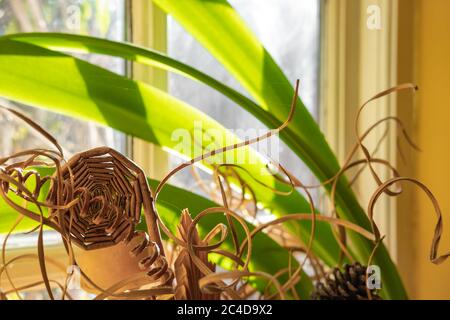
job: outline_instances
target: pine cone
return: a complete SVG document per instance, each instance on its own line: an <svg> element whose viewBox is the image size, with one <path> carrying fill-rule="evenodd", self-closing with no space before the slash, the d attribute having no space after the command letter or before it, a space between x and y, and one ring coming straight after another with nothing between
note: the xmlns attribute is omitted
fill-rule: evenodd
<svg viewBox="0 0 450 320"><path fill-rule="evenodd" d="M343 272L338 268L334 268L326 277L317 283L311 297L312 300L367 300L369 299L367 291L366 274L367 268L358 263L350 265L345 265ZM372 289L370 292L373 300L381 300L381 297L378 296L376 290Z"/></svg>

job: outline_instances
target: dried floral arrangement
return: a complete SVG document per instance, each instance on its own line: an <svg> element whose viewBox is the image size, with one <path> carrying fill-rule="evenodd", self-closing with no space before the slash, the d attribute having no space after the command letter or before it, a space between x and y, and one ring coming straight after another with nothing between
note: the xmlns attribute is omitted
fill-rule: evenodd
<svg viewBox="0 0 450 320"><path fill-rule="evenodd" d="M58 141L32 120L15 110L1 107L3 111L12 113L42 134L56 148L52 149L40 148L22 151L0 159L0 192L2 199L20 215L6 237L2 247L2 264L0 268L0 279L4 274L13 289L4 291L0 288L0 301L15 292L20 298L20 291L44 285L51 299L55 299L52 288L60 288L62 299L73 299L67 287L71 276L67 274L64 284L48 277L47 264L58 264L45 254L43 238L44 226L56 230L61 236L68 259L68 265L79 266L85 288L96 293L95 299L175 299L179 300L230 299L300 299L295 289L302 277L310 276L316 283L311 299L381 299L377 291L367 286L368 266L383 237L374 221L374 207L381 195L398 196L402 193L401 183L412 183L422 189L432 202L438 218L431 247L430 258L432 263L441 264L450 254L437 255L442 229L442 218L438 202L426 186L413 178L402 177L392 164L375 156L364 144L364 139L376 128L385 122L394 122L412 147L417 149L405 130L400 119L393 117L382 118L361 134L358 124L359 115L371 101L401 90L418 90L414 85L406 84L397 86L377 94L360 108L355 123L356 144L339 172L321 184L308 186L304 184L279 163L275 163L278 180L292 189L302 189L310 203L310 212L300 212L257 224L255 228L249 228L245 219L256 218L258 211L257 200L241 175L246 170L235 164L215 164L211 181L205 182L193 165L219 154L253 144L268 138L286 128L294 115L298 91L298 81L289 116L279 128L268 131L265 135L206 153L182 164L171 171L165 176L155 190L151 190L144 173L133 161L116 151L106 147L97 148L80 153L66 160ZM198 212L193 219L188 208L181 210L176 234L172 232L159 218L156 206L159 194L171 177L187 167L191 168L199 186L221 205ZM350 168L360 168L348 188L365 168L369 170L378 186L369 202L367 212L372 228L368 230L339 217L334 201L337 182ZM37 254L30 258L38 259L42 281L18 287L8 272L12 264L25 257L6 258L7 241L19 222L25 217L36 221L37 241ZM266 233L291 252L290 258L285 267L273 275L249 268L252 259L253 240L259 233ZM341 264L329 271L311 250L318 221L330 224L340 248ZM346 234L350 229L373 242L373 251L369 261L355 262L348 250ZM302 246L292 246L283 224L294 220L311 221L310 240ZM310 190L320 188L327 184L331 185L331 211L328 215L318 214ZM228 223L215 225L202 239L196 229L199 221L215 214L224 214ZM230 261L228 270L219 270L209 259L210 254L218 255ZM374 164L386 166L392 173L392 178L383 181L374 168ZM102 272L94 271L105 255L108 262L116 265L116 274L107 273L103 265L98 266ZM264 280L264 288L258 290L253 286L252 279ZM224 249L222 245L229 236L232 240L233 250ZM41 175L38 167L52 168L53 175ZM146 231L137 229L142 213L145 220ZM287 194L265 185L267 191L283 195ZM241 228L246 236L241 240L237 235L236 228ZM309 276L302 271L307 264L313 270ZM360 150L364 156L354 160ZM43 195L46 184L49 191ZM257 177L250 177L259 183Z"/></svg>

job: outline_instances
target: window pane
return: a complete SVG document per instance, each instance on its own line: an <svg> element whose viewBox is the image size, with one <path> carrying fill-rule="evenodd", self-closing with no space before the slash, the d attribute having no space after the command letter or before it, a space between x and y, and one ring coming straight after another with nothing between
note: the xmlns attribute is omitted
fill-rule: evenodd
<svg viewBox="0 0 450 320"><path fill-rule="evenodd" d="M280 66L293 84L297 78L301 78L301 89L300 94L304 102L317 120L318 114L318 86L320 42L320 0L228 0L234 7ZM200 109L230 129L262 129L266 127L250 114L219 93L202 84L171 73L169 80L170 93ZM244 90L230 74L191 36L173 19L168 17L168 51L170 56L187 63L211 75L220 81L246 94ZM281 143L279 159L289 170L306 183L313 182L313 177L293 152L286 145ZM179 176L177 184L190 186L194 184L193 179L186 176ZM177 163L176 159L172 156L172 162Z"/></svg>
<svg viewBox="0 0 450 320"><path fill-rule="evenodd" d="M67 0L0 0L0 35L22 32L42 31L55 32L65 32L90 35L117 40L124 40L125 32L125 0L89 0L85 1ZM126 136L111 129L87 122L74 119L47 111L0 99L0 104L22 110L55 136L61 145L65 149L66 157L74 153L96 146L106 145L125 152ZM45 140L21 121L8 114L0 113L0 157L28 148L42 147ZM123 74L125 70L124 63L121 59L115 59L104 56L90 55L80 55L79 57L115 72ZM21 235L19 234L12 237L8 243L8 248L33 246L36 242L36 235L30 234ZM47 244L57 243L61 239L52 232L45 232L45 240Z"/></svg>
<svg viewBox="0 0 450 320"><path fill-rule="evenodd" d="M64 32L89 35L121 41L125 39L125 0L0 0L0 35L24 32L42 31L49 32ZM22 110L55 136L65 150L66 158L74 153L97 146L109 146L122 152L126 150L126 136L109 128L99 126L93 123L78 120L46 111L0 99L1 104ZM22 122L7 114L0 113L0 157L27 148L42 147L43 139ZM123 60L99 55L77 55L81 58L120 74L125 74L125 64ZM37 234L17 234L9 238L8 249L36 246ZM22 292L24 299L44 299L48 297L45 289ZM44 231L44 240L46 245L57 244L61 242L60 236L54 231ZM90 295L80 292L80 299L90 297ZM0 235L0 245L4 238ZM59 293L55 289L54 293L57 297Z"/></svg>
<svg viewBox="0 0 450 320"><path fill-rule="evenodd" d="M64 32L89 35L116 40L124 40L125 34L125 0L0 0L0 35L21 32L43 31L56 32ZM8 101L0 100L2 104L15 107L24 111L55 136L66 151L66 156L92 147L106 145L125 152L126 135L107 128L92 123L73 119L47 111L29 107ZM0 141L0 156L12 153L22 149L42 146L42 142L38 136L24 124L9 115L0 113L0 129L2 137ZM122 60L98 55L79 55L79 57L115 72L123 74L126 66Z"/></svg>

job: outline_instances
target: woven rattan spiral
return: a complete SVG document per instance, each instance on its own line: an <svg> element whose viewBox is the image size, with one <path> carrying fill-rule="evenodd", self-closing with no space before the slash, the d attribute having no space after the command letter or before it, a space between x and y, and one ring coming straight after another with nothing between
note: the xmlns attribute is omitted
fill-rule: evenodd
<svg viewBox="0 0 450 320"><path fill-rule="evenodd" d="M146 271L151 280L165 284L171 281L172 273L165 259L152 195L143 171L133 162L115 150L105 147L100 147L77 154L70 159L53 177L48 196L47 202L54 205L67 204L74 200L79 200L76 204L62 214L54 211L50 212L62 230L69 235L71 241L86 250L98 249L114 245L122 241L128 245L131 255L135 256L144 254L145 258L140 261L140 268ZM136 226L140 221L142 209L145 215L148 232L136 231Z"/></svg>

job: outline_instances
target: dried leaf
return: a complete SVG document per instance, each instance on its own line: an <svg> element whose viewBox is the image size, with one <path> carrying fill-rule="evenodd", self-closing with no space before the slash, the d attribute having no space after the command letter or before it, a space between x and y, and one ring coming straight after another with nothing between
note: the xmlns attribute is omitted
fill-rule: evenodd
<svg viewBox="0 0 450 320"><path fill-rule="evenodd" d="M203 276L192 260L187 249L182 248L179 253L174 263L175 277L177 282L175 292L175 299L180 300L206 300L219 299L219 294L213 294L202 292L199 286L199 281ZM192 223L192 219L187 208L182 213L178 230L179 235L187 244L188 240L188 233ZM215 266L208 261L208 253L204 251L200 252L196 252L197 256L209 267L213 273L215 270ZM201 241L196 228L192 233L192 244L197 245L206 245Z"/></svg>

